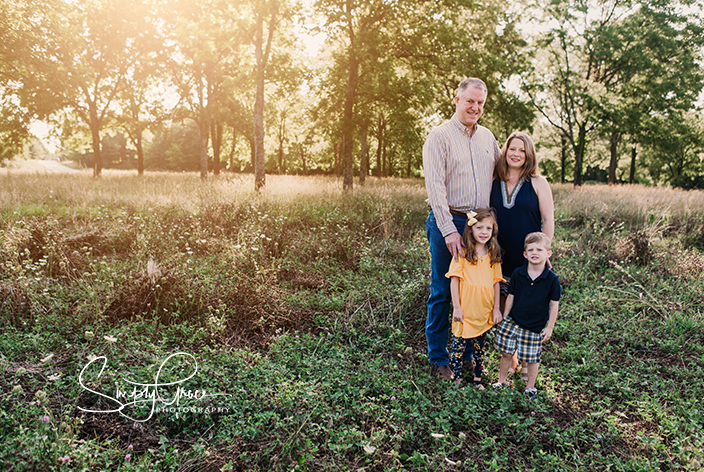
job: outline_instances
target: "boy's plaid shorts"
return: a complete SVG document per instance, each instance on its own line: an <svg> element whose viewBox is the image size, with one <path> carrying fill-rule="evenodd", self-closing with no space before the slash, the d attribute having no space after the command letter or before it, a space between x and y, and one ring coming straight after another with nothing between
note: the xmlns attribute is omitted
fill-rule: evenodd
<svg viewBox="0 0 704 472"><path fill-rule="evenodd" d="M518 360L521 362L534 363L539 363L542 345L542 334L533 332L522 328L515 323L510 316L509 316L498 325L495 335L495 346L504 353L512 355L517 349L518 353Z"/></svg>

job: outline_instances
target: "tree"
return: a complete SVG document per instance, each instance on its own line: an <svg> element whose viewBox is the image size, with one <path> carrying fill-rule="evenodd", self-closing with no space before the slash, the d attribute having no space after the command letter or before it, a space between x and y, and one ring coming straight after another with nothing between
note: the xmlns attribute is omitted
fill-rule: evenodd
<svg viewBox="0 0 704 472"><path fill-rule="evenodd" d="M176 91L169 87L165 77L167 64L166 57L167 50L165 38L156 26L159 22L156 11L152 10L144 23L148 28L134 40L139 43L140 54L130 63L125 74L124 83L116 98L116 108L111 115L117 125L125 131L136 150L137 156L137 169L139 177L144 174L144 133L150 129L154 131L170 117L171 113L165 109L170 95L175 95Z"/></svg>
<svg viewBox="0 0 704 472"><path fill-rule="evenodd" d="M601 123L601 115L595 112L597 101L595 97L604 92L603 84L597 79L598 63L595 59L599 35L618 18L622 5L621 0L607 0L596 5L598 11L590 10L587 0L572 1L558 0L546 6L546 13L557 25L541 36L537 42L543 53L538 60L533 72L523 84L523 88L528 94L532 103L538 111L569 143L575 159L573 182L576 187L582 184L583 163L588 137Z"/></svg>
<svg viewBox="0 0 704 472"><path fill-rule="evenodd" d="M651 115L663 114L672 115L692 108L704 84L704 78L700 65L702 58L701 49L704 45L704 31L695 19L678 11L679 2L666 2L648 1L639 3L633 12L604 30L600 37L600 45L596 50L595 59L599 67L598 75L607 92L599 97L599 109L604 121L604 130L610 140L609 183L615 183L618 160L618 146L624 134L631 136L632 148L630 180L632 184L635 172L635 145L652 135L643 125Z"/></svg>
<svg viewBox="0 0 704 472"><path fill-rule="evenodd" d="M701 118L701 110L693 110L686 112L676 111L667 115L652 116L647 125L649 132L643 141L648 147L648 170L651 176L656 182L663 181L672 184L678 183L683 176L690 174L695 175L702 171L702 161L704 142L704 122Z"/></svg>
<svg viewBox="0 0 704 472"><path fill-rule="evenodd" d="M316 11L325 19L320 29L326 32L332 46L332 64L320 88L322 98L318 112L329 123L326 128L336 155L340 154L344 189L352 189L353 179L355 141L362 141L360 154L367 156L366 136L374 136L376 140L376 175L391 173L394 156L404 154L406 173L420 165L420 147L423 131L422 120L437 110L448 117L452 111L441 103L449 103L460 80L467 76L478 76L488 80L492 92L499 96L502 82L521 61L518 51L523 44L506 13L507 5L499 0L484 2L481 9L472 2L461 0L448 0L440 2L420 2L412 0L400 0L385 2L363 2L351 0L317 0ZM394 146L399 143L407 144L408 148L402 150Z"/></svg>
<svg viewBox="0 0 704 472"><path fill-rule="evenodd" d="M21 153L24 143L30 138L29 127L32 118L44 119L59 107L46 87L31 85L42 83L55 83L56 69L47 66L43 48L34 47L38 44L46 44L48 49L57 46L47 34L54 29L59 21L62 4L60 0L26 0L22 2L0 2L0 162Z"/></svg>
<svg viewBox="0 0 704 472"><path fill-rule="evenodd" d="M591 133L600 129L610 142L609 182L615 182L618 148L624 134L630 135L634 145L641 135L641 125L650 114L669 109L689 109L702 87L700 64L704 36L699 25L677 10L683 3L655 0L560 1L551 2L546 8L549 17L559 24L539 39L538 44L544 49L542 59L524 85L535 107L564 138L569 143L574 159L573 184L581 186L583 161Z"/></svg>
<svg viewBox="0 0 704 472"><path fill-rule="evenodd" d="M217 137L218 124L214 121L219 115L223 102L223 97L230 92L224 89L228 84L238 83L231 79L242 73L240 69L241 49L247 40L247 22L244 16L244 8L241 3L228 0L181 0L164 6L161 14L170 26L166 39L171 43L170 56L171 78L181 98L181 106L174 118L188 118L195 122L199 130L200 156L200 174L202 179L206 179L208 172L208 152L211 133Z"/></svg>
<svg viewBox="0 0 704 472"><path fill-rule="evenodd" d="M144 6L139 0L89 0L78 3L71 2L63 5L62 15L66 21L53 32L57 38L43 45L35 44L41 51L44 67L53 69L53 75L46 80L26 81L24 86L32 90L47 87L55 96L55 100L61 107L71 110L90 130L93 150L94 176L100 177L102 169L100 134L112 105L123 85L129 65L141 52L138 48L140 42L135 40L147 27L141 19L147 16Z"/></svg>
<svg viewBox="0 0 704 472"><path fill-rule="evenodd" d="M254 44L255 50L255 71L256 93L254 108L254 164L255 188L258 192L264 187L265 183L264 114L264 98L265 74L273 41L274 33L277 26L279 11L279 0L260 0L254 3L256 32ZM266 22L267 38L264 42L264 26Z"/></svg>

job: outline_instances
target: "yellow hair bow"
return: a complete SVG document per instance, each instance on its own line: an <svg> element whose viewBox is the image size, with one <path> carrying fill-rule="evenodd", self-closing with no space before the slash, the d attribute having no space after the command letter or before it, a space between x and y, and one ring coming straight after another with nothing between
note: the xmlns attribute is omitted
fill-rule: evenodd
<svg viewBox="0 0 704 472"><path fill-rule="evenodd" d="M475 213L477 212L471 211L468 214L467 212L467 217L468 221L467 222L468 226L471 226L477 223L477 219L474 217L478 214Z"/></svg>

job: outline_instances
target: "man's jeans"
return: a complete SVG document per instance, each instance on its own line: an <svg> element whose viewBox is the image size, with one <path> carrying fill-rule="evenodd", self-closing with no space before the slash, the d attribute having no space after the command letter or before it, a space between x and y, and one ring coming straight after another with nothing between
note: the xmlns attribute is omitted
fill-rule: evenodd
<svg viewBox="0 0 704 472"><path fill-rule="evenodd" d="M444 237L438 228L432 209L426 221L426 234L428 239L431 256L431 270L430 293L427 303L426 336L428 345L428 356L431 364L440 366L449 364L449 356L447 348L450 327L451 299L450 279L446 277L452 259L452 255L447 248ZM462 236L467 218L453 215L453 222ZM463 356L464 360L471 360L473 350L470 342Z"/></svg>

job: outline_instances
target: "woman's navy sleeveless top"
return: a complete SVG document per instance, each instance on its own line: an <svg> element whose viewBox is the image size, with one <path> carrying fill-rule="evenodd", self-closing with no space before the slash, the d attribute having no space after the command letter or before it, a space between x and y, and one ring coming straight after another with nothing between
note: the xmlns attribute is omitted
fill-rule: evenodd
<svg viewBox="0 0 704 472"><path fill-rule="evenodd" d="M519 182L513 194L513 199L509 203L505 182L493 180L490 202L496 213L498 228L499 228L498 241L503 251L502 274L506 277L510 277L514 269L524 265L527 260L523 257L525 236L532 232L541 231L541 218L538 197L529 178Z"/></svg>

